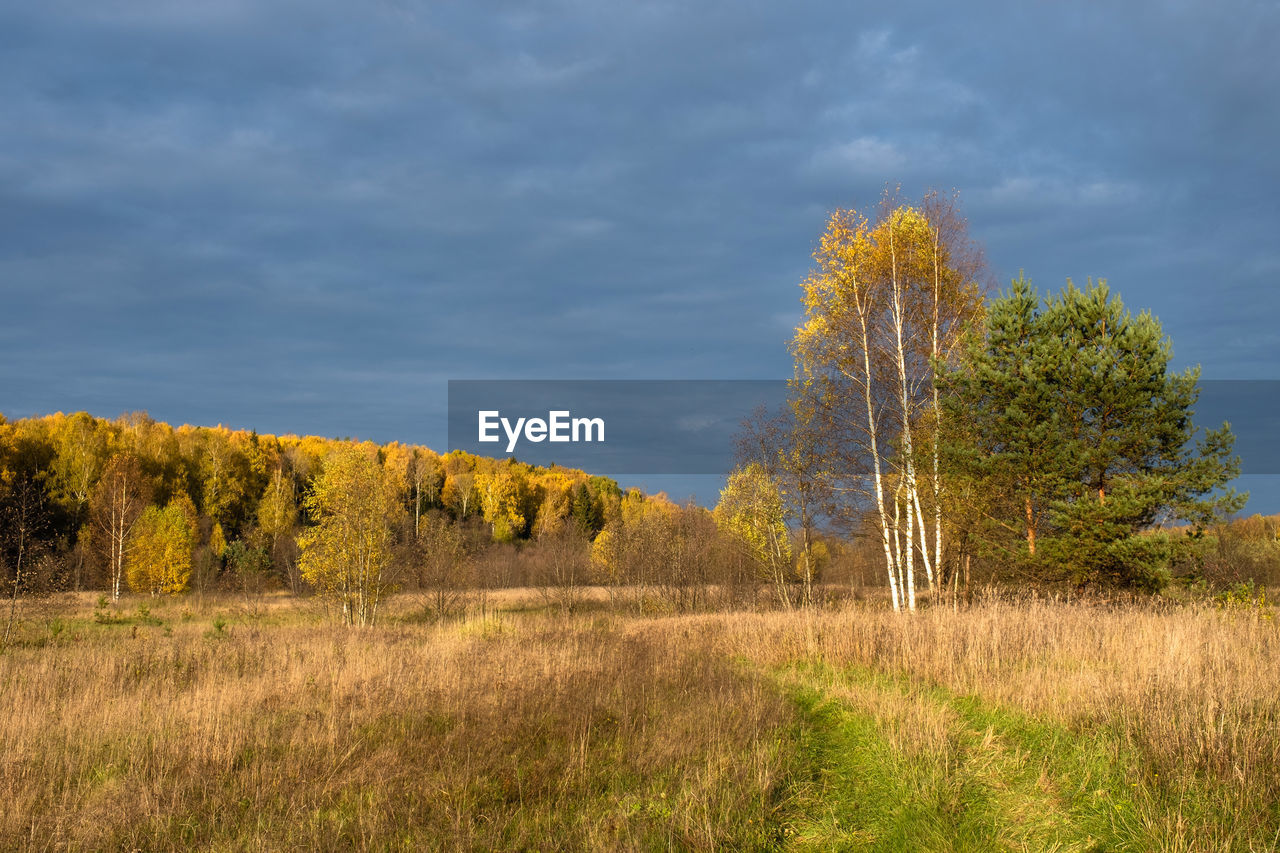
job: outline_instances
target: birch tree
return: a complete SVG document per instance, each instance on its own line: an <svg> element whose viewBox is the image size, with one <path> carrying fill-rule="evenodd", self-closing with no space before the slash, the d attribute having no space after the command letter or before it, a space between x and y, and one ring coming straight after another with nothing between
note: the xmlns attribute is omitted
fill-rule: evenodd
<svg viewBox="0 0 1280 853"><path fill-rule="evenodd" d="M134 525L148 504L151 490L143 475L138 459L130 454L117 454L109 460L101 477L93 489L90 500L90 514L96 541L106 562L113 601L119 599L123 579L130 534Z"/></svg>
<svg viewBox="0 0 1280 853"><path fill-rule="evenodd" d="M52 472L55 494L71 513L77 525L81 522L94 484L99 478L107 459L107 453L111 442L110 425L84 412L79 412L67 417L56 435L55 456L52 462Z"/></svg>
<svg viewBox="0 0 1280 853"><path fill-rule="evenodd" d="M316 524L299 538L301 574L323 594L338 602L345 624L373 625L381 602L390 585L390 572L396 524L403 512L395 480L380 463L376 444L344 445L332 451L303 504Z"/></svg>
<svg viewBox="0 0 1280 853"><path fill-rule="evenodd" d="M799 538L797 565L801 582L801 604L808 607L813 601L813 589L817 565L814 552L816 529L823 512L823 500L827 488L824 452L818 421L809 399L803 394L793 395L782 410L771 414L763 406L745 420L737 441L741 467L753 462L761 466L771 479L777 483L787 518L795 523Z"/></svg>
<svg viewBox="0 0 1280 853"><path fill-rule="evenodd" d="M194 532L191 523L179 502L171 501L166 507L148 506L139 517L129 536L129 551L126 564L129 585L136 592L150 595L179 593L186 589L191 575Z"/></svg>
<svg viewBox="0 0 1280 853"><path fill-rule="evenodd" d="M436 505L444 478L444 472L438 456L424 448L414 447L410 461L408 475L412 493L414 518L414 527L415 537L419 534L423 509L432 507Z"/></svg>
<svg viewBox="0 0 1280 853"><path fill-rule="evenodd" d="M791 567L791 548L785 521L782 496L776 481L758 463L751 463L730 474L714 513L717 524L735 538L766 580L772 583L780 602L788 609L793 605L788 590L788 577Z"/></svg>
<svg viewBox="0 0 1280 853"><path fill-rule="evenodd" d="M257 518L259 530L269 543L271 559L288 578L291 587L296 594L299 586L296 568L296 543L295 539L298 521L298 508L295 495L295 488L292 475L286 472L282 462L272 473L271 478L259 500Z"/></svg>
<svg viewBox="0 0 1280 853"><path fill-rule="evenodd" d="M934 367L951 359L962 332L981 313L981 254L968 238L954 202L931 193L919 206L904 205L887 194L874 222L855 210L838 210L831 216L814 257L818 266L803 283L806 318L792 342L797 367L792 386L821 421L832 474L830 484L833 508L850 524L871 523L883 551L893 609L916 609L916 557L932 590L944 556L945 505L937 444L938 398L934 382ZM923 454L920 437L929 437Z"/></svg>

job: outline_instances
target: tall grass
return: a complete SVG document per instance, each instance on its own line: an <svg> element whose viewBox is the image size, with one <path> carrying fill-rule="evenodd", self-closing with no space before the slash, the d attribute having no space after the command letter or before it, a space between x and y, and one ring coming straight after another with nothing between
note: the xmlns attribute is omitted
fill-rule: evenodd
<svg viewBox="0 0 1280 853"><path fill-rule="evenodd" d="M68 614L56 639L28 634L28 644L0 657L0 792L0 847L63 850L152 849L607 849L759 845L770 831L776 787L790 759L774 733L790 720L790 708L776 690L707 649L702 638L678 630L630 630L612 620L504 619L431 626L400 624L362 632L280 616L267 627L155 612L162 625L98 624Z"/></svg>
<svg viewBox="0 0 1280 853"><path fill-rule="evenodd" d="M1280 625L1268 611L1146 606L1109 607L993 601L960 613L938 608L907 618L872 610L794 617L778 614L738 617L728 621L727 650L774 667L798 660L818 661L836 667L865 667L964 695L1059 726L1078 739L1103 734L1116 750L1113 757L1138 793L1139 818L1169 849L1276 849L1280 841ZM915 749L936 747L937 731L925 725L903 725L892 733Z"/></svg>
<svg viewBox="0 0 1280 853"><path fill-rule="evenodd" d="M371 630L349 630L284 600L247 610L233 601L179 599L144 612L97 610L85 599L27 611L16 642L0 658L0 848L43 850L162 849L443 849L760 849L782 844L813 803L815 770L804 748L802 689L865 710L886 750L858 783L899 792L893 755L942 755L962 740L975 748L999 746L1008 729L1007 766L1024 775L1037 753L1059 752L1044 772L1064 772L1093 751L1068 748L1073 741L1105 745L1105 763L1132 789L1133 819L1157 849L1274 850L1280 837L1280 626L1263 611L988 602L959 612L938 608L907 617L860 607L800 613L723 613L647 618L601 608L572 618L504 593L489 600L489 617L429 623L402 614ZM998 787L1004 765L993 764L974 779Z"/></svg>

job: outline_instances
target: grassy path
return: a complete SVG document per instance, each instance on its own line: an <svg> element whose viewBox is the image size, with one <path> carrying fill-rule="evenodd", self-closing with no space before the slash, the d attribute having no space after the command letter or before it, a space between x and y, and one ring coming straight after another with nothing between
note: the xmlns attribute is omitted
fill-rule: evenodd
<svg viewBox="0 0 1280 853"><path fill-rule="evenodd" d="M785 831L791 847L798 850L1059 851L1147 851L1163 847L1136 815L1133 788L1114 741L1103 732L1074 733L931 687L861 669L838 669L812 664L784 669L774 675L797 702L803 722L800 740L810 774L798 790L797 807Z"/></svg>

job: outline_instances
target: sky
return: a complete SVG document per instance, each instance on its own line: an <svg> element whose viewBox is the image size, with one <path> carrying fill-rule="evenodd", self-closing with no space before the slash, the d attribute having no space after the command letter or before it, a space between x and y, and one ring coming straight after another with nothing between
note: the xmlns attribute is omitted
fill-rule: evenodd
<svg viewBox="0 0 1280 853"><path fill-rule="evenodd" d="M1164 323L1179 367L1200 364L1206 379L1278 379L1280 240L1280 61L1280 6L1269 2L1068 3L440 2L48 2L0 5L0 411L11 417L84 409L106 418L143 408L162 421L444 445L448 379L762 379L789 375L788 338L801 317L800 286L830 210L874 206L887 184L915 198L927 189L955 190L999 284L1024 270L1042 290L1104 277L1132 310L1149 309ZM1250 478L1244 486L1275 497L1262 511L1280 511L1275 478Z"/></svg>

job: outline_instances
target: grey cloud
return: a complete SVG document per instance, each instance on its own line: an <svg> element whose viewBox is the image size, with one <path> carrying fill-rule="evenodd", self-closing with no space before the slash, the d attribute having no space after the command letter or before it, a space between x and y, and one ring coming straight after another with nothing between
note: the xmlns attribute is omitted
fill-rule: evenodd
<svg viewBox="0 0 1280 853"><path fill-rule="evenodd" d="M1150 308L1163 320L1180 358L1216 375L1271 375L1280 347L1270 328L1276 270L1278 85L1270 46L1280 34L1275 5L1238 0L1210 8L1195 4L894 5L605 3L491 4L188 3L44 4L0 10L0 94L7 106L0 142L0 297L6 305L0 364L5 414L88 407L104 414L145 406L170 420L272 423L274 429L349 434L362 424L380 437L443 443L443 423L427 417L449 376L778 377L790 372L786 343L810 253L831 207L874 205L885 184L901 182L905 194L956 187L1000 281L1025 268L1043 289L1090 275L1108 277L1133 309ZM190 377L212 370L197 394Z"/></svg>

